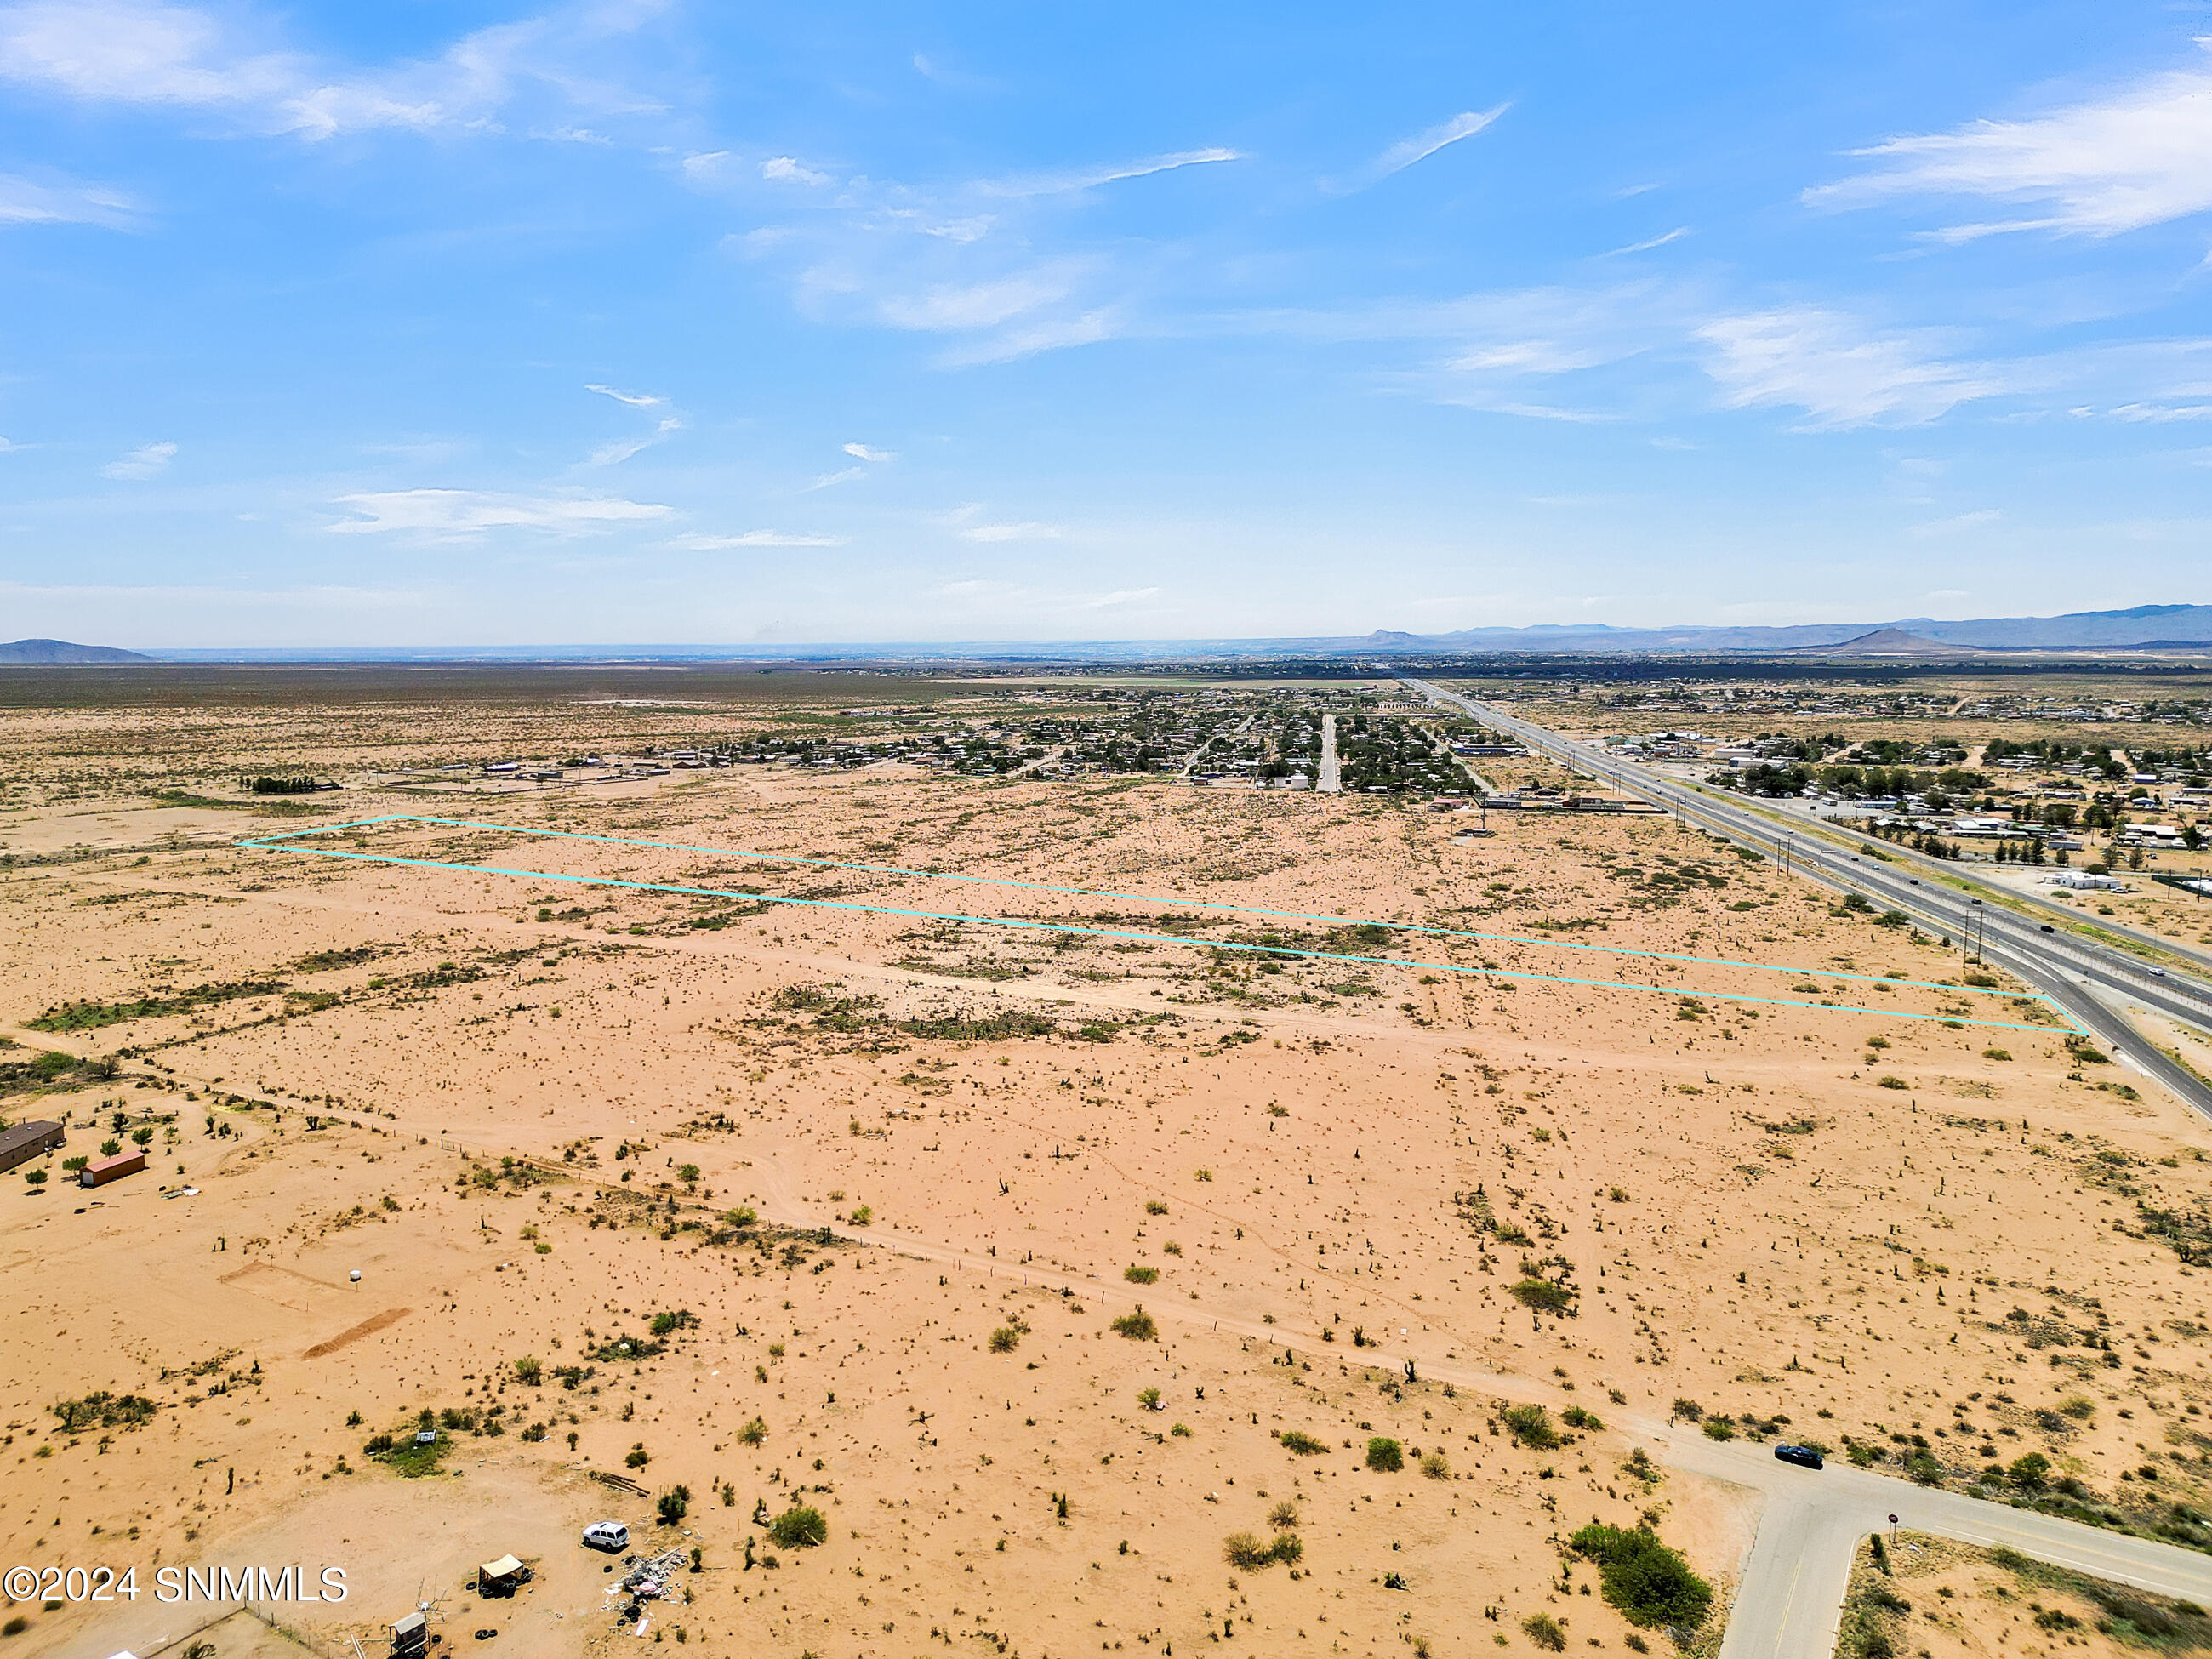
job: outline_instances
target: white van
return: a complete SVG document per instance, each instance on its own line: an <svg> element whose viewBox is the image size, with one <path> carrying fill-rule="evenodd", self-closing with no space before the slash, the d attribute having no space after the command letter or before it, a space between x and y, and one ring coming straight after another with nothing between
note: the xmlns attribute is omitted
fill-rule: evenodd
<svg viewBox="0 0 2212 1659"><path fill-rule="evenodd" d="M583 1531L582 1542L585 1547L610 1553L620 1553L627 1549L629 1540L629 1534L626 1524L618 1522L605 1521L589 1525Z"/></svg>

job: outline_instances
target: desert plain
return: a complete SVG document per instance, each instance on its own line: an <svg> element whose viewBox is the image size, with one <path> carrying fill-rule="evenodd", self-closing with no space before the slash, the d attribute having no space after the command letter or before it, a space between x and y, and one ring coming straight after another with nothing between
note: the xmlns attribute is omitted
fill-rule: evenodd
<svg viewBox="0 0 2212 1659"><path fill-rule="evenodd" d="M587 787L488 781L483 764L589 746L646 755L896 706L951 716L1006 685L821 676L700 689L398 684L374 696L13 694L0 712L0 1115L64 1123L65 1147L0 1176L0 1249L14 1304L0 1330L0 1568L342 1568L343 1601L87 1601L64 1590L12 1603L0 1654L380 1652L390 1622L424 1604L442 1650L579 1656L641 1641L770 1656L1407 1653L1715 1651L1758 1513L1756 1494L1669 1468L1675 1436L1808 1443L1875 1468L2201 1543L2212 1472L2204 1137L2184 1109L1957 948L1656 814L1490 813L1483 836L1430 800L1120 779L952 776L903 763L674 769ZM1695 1624L1632 1623L1571 1536L1589 1522L1656 1532L1715 1592ZM678 1562L642 1624L580 1529L610 1518ZM87 1190L62 1165L143 1131L147 1168ZM536 1575L511 1599L477 1594L477 1565L511 1552ZM257 775L334 780L334 792L257 797ZM2066 1633L2026 1624L2005 1651L2063 1651Z"/></svg>

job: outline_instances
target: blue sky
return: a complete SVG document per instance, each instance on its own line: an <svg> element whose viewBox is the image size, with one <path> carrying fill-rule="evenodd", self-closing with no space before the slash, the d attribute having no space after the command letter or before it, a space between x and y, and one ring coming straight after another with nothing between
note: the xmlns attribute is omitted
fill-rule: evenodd
<svg viewBox="0 0 2212 1659"><path fill-rule="evenodd" d="M457 0L293 7L0 1L0 632L158 646L1143 638L1353 633L1552 622L1795 622L2026 613L2212 597L2212 4L1236 6L712 6L611 1L532 11Z"/></svg>

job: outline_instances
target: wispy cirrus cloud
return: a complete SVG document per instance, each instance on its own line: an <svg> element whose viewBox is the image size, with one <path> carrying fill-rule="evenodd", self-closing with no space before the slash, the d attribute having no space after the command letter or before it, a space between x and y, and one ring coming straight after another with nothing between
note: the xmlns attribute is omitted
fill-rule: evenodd
<svg viewBox="0 0 2212 1659"><path fill-rule="evenodd" d="M650 433L611 441L593 450L587 459L587 465L597 466L618 465L685 428L685 422L679 416L671 415L661 418Z"/></svg>
<svg viewBox="0 0 2212 1659"><path fill-rule="evenodd" d="M661 416L651 431L608 441L593 450L586 459L586 464L596 467L618 465L686 428L685 420L678 414L672 412ZM648 410L664 407L667 400L657 395L626 392L604 384L590 383L584 389L633 408Z"/></svg>
<svg viewBox="0 0 2212 1659"><path fill-rule="evenodd" d="M1021 198L1066 194L1188 167L1234 162L1245 159L1243 153L1229 148L1209 147L1133 161L979 181L973 189L984 197Z"/></svg>
<svg viewBox="0 0 2212 1659"><path fill-rule="evenodd" d="M587 383L585 387L586 391L606 397L631 407L651 408L660 406L666 400L657 395L628 392L605 384Z"/></svg>
<svg viewBox="0 0 2212 1659"><path fill-rule="evenodd" d="M100 470L103 477L121 481L143 481L156 477L167 471L179 450L179 446L173 441L160 441L142 447L103 466Z"/></svg>
<svg viewBox="0 0 2212 1659"><path fill-rule="evenodd" d="M1802 307L1714 318L1695 331L1708 350L1705 368L1729 407L1790 406L1804 411L1808 427L1832 429L1877 424L1911 425L1935 420L1965 402L1991 397L2007 389L2006 377L1996 366L1959 359L1952 336L1931 329L1875 331L1846 313Z"/></svg>
<svg viewBox="0 0 2212 1659"><path fill-rule="evenodd" d="M1850 178L1804 192L1814 205L1852 209L1899 198L1936 197L2032 204L2038 210L2021 216L1952 225L1934 234L1954 243L2006 232L2040 231L2107 237L2212 210L2212 65L2200 64L2148 77L2108 94L2032 118L1978 120L1945 133L1903 136L1853 153L1874 165Z"/></svg>
<svg viewBox="0 0 2212 1659"><path fill-rule="evenodd" d="M846 538L838 536L810 534L762 529L729 534L693 533L672 538L668 545L688 550L722 550L750 548L828 548L846 545Z"/></svg>
<svg viewBox="0 0 2212 1659"><path fill-rule="evenodd" d="M131 198L110 188L73 181L37 180L17 174L0 174L0 224L85 224L112 228L128 228L138 222L138 209Z"/></svg>
<svg viewBox="0 0 2212 1659"><path fill-rule="evenodd" d="M1486 112L1466 112L1389 147L1362 169L1346 180L1327 182L1323 187L1339 195L1369 187L1425 160L1447 148L1484 131L1505 113L1510 105L1501 104Z"/></svg>
<svg viewBox="0 0 2212 1659"><path fill-rule="evenodd" d="M357 515L325 526L336 534L398 534L432 542L472 542L496 531L524 530L565 538L600 534L621 525L665 519L673 512L669 506L574 492L531 494L439 489L353 493L337 497L337 504Z"/></svg>
<svg viewBox="0 0 2212 1659"><path fill-rule="evenodd" d="M333 67L281 42L273 22L237 9L214 9L161 0L21 0L0 8L0 79L84 102L176 107L222 114L245 130L319 139L372 130L498 131L502 114L525 94L543 94L563 107L633 113L658 106L587 73L582 64L601 59L606 42L631 31L658 7L650 0L605 0L472 31L437 57L364 68ZM556 123L544 137L597 138L563 123Z"/></svg>
<svg viewBox="0 0 2212 1659"><path fill-rule="evenodd" d="M789 156L742 166L734 152L708 149L682 159L682 178L696 188L734 198L778 216L725 240L733 255L787 270L797 308L816 320L943 337L936 366L950 368L995 362L1104 341L1129 331L1138 297L1174 256L1172 248L1121 235L1087 235L1070 229L1103 191L1134 188L1159 175L1243 161L1243 152L1216 145L1115 161L922 185L855 177L833 189L765 192L752 174Z"/></svg>

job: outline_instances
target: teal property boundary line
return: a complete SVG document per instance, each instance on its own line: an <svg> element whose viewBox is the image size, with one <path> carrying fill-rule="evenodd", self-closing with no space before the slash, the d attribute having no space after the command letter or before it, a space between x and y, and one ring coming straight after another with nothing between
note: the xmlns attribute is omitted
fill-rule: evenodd
<svg viewBox="0 0 2212 1659"><path fill-rule="evenodd" d="M375 854L301 844L299 838L399 823L483 830L523 836L574 840L1006 886L1078 896L1169 904L1154 896L889 866L862 865L410 814L390 814L243 840L241 848L346 860L394 866L433 869L841 911L1369 965L1386 965L1476 976L1679 995L1690 994L1668 987L1273 945L1206 939L1125 929L779 896L755 892ZM1811 976L1807 970L1794 967L1454 930L1411 923L1376 922L1192 901L1194 908L1255 915L1384 927L1401 932L1535 945ZM2048 1030L2037 1024L1971 1018L1735 993L1698 991L1695 996L1735 1003L1818 1009L2008 1030ZM1865 975L1827 975L1952 992L1978 989ZM2076 1035L2090 1035L2064 1009L2040 994L2031 999L2050 1007Z"/></svg>

